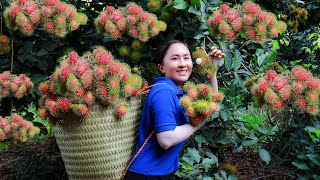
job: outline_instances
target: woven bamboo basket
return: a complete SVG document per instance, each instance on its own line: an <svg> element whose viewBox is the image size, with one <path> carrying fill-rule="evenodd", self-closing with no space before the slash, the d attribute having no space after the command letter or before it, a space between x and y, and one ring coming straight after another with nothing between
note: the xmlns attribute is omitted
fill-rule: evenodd
<svg viewBox="0 0 320 180"><path fill-rule="evenodd" d="M114 109L110 108L99 111L92 111L88 118L82 121L73 117L58 121L53 129L65 166L69 179L72 180L106 179L115 180L121 179L122 174L131 158L134 149L136 144L136 139L138 132L138 127L141 110L141 98L133 98L128 102L130 105L130 110L123 118L119 119L114 116Z"/></svg>

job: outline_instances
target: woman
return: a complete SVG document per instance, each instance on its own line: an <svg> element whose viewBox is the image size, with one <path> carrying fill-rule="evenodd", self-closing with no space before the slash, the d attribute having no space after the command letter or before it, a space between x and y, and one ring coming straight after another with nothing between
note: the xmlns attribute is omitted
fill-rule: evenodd
<svg viewBox="0 0 320 180"><path fill-rule="evenodd" d="M170 179L172 175L179 167L179 153L187 138L191 136L200 126L195 127L189 124L189 120L179 103L179 98L184 95L181 89L182 85L188 80L192 71L193 65L190 52L186 44L177 40L173 40L164 44L158 51L154 59L163 75L155 79L155 84L149 92L144 105L140 122L138 142L134 153L135 155L152 131L155 130L155 133L151 135L150 139L131 165L125 177L126 180L137 179ZM216 48L212 47L209 54L218 59L223 58L224 54ZM211 81L211 85L216 92L218 89L217 80L215 76ZM214 60L214 63L219 63L219 60Z"/></svg>

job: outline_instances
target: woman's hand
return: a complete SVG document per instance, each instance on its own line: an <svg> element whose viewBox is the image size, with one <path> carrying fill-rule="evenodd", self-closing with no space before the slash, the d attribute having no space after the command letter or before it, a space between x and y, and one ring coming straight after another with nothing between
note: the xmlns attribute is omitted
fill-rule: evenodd
<svg viewBox="0 0 320 180"><path fill-rule="evenodd" d="M224 58L225 54L220 50L214 46L213 45L210 49L209 55L213 58L213 63L217 65L220 65L222 59Z"/></svg>

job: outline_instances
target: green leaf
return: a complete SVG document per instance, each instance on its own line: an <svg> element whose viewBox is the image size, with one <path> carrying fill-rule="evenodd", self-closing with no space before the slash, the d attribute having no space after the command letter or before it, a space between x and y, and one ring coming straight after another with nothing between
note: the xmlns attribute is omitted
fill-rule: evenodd
<svg viewBox="0 0 320 180"><path fill-rule="evenodd" d="M304 170L309 170L310 169L307 165L306 163L300 162L293 162L291 163L299 169Z"/></svg>
<svg viewBox="0 0 320 180"><path fill-rule="evenodd" d="M243 146L251 146L257 143L257 141L255 140L246 140L248 141L244 141L242 142Z"/></svg>
<svg viewBox="0 0 320 180"><path fill-rule="evenodd" d="M193 159L186 157L182 157L181 159L183 160L191 166L193 166L193 161L194 163Z"/></svg>
<svg viewBox="0 0 320 180"><path fill-rule="evenodd" d="M52 128L50 124L48 123L50 122L39 117L36 118L31 122L35 123L35 122L39 123L45 127L49 135L50 133L51 135Z"/></svg>
<svg viewBox="0 0 320 180"><path fill-rule="evenodd" d="M42 49L36 53L38 55L36 56L41 56L49 54L48 53L48 51L44 49Z"/></svg>
<svg viewBox="0 0 320 180"><path fill-rule="evenodd" d="M266 150L262 148L260 149L259 150L259 154L260 158L268 164L269 164L269 163L271 159L270 153Z"/></svg>
<svg viewBox="0 0 320 180"><path fill-rule="evenodd" d="M228 51L222 51L225 53L224 62L225 66L228 71L230 71L232 66L232 54Z"/></svg>
<svg viewBox="0 0 320 180"><path fill-rule="evenodd" d="M5 150L8 148L7 144L3 142L0 142L0 151Z"/></svg>
<svg viewBox="0 0 320 180"><path fill-rule="evenodd" d="M310 161L311 161L318 166L320 166L320 162L318 157L316 155L312 154L307 154L306 156L308 157Z"/></svg>
<svg viewBox="0 0 320 180"><path fill-rule="evenodd" d="M263 63L268 54L260 54L262 55L258 56L258 64L260 67Z"/></svg>
<svg viewBox="0 0 320 180"><path fill-rule="evenodd" d="M211 177L205 177L201 180L213 180L213 178Z"/></svg>
<svg viewBox="0 0 320 180"><path fill-rule="evenodd" d="M197 10L196 10L194 6L191 6L188 10L189 13L192 13L199 16L201 15L201 12Z"/></svg>
<svg viewBox="0 0 320 180"><path fill-rule="evenodd" d="M211 165L215 164L214 160L213 160L209 158L205 158L202 162L202 164L205 168L206 173L209 169L210 167L211 169Z"/></svg>
<svg viewBox="0 0 320 180"><path fill-rule="evenodd" d="M241 88L245 89L244 82L242 78L235 72L234 71L235 78Z"/></svg>
<svg viewBox="0 0 320 180"><path fill-rule="evenodd" d="M191 4L195 5L199 8L201 8L200 0L190 0Z"/></svg>
<svg viewBox="0 0 320 180"><path fill-rule="evenodd" d="M188 7L188 3L186 1L182 0L174 0L174 8L182 10L184 10Z"/></svg>
<svg viewBox="0 0 320 180"><path fill-rule="evenodd" d="M195 141L199 144L203 143L207 143L208 142L205 138L205 137L201 135L197 135L195 138Z"/></svg>
<svg viewBox="0 0 320 180"><path fill-rule="evenodd" d="M194 35L194 39L198 40L204 37L204 34L201 32L199 32L195 37Z"/></svg>
<svg viewBox="0 0 320 180"><path fill-rule="evenodd" d="M198 151L194 148L188 148L187 150L189 155L194 159L192 160L195 160L198 164L200 161L200 159L201 157Z"/></svg>
<svg viewBox="0 0 320 180"><path fill-rule="evenodd" d="M234 57L233 64L233 66L234 70L235 70L239 69L243 60L242 56L241 55L240 51L236 50Z"/></svg>

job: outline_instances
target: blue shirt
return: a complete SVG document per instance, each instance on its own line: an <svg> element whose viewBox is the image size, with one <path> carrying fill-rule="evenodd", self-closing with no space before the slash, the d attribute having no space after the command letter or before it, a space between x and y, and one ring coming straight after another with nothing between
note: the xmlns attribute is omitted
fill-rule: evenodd
<svg viewBox="0 0 320 180"><path fill-rule="evenodd" d="M179 102L179 98L184 95L182 91L171 79L164 77L160 77L155 79L155 84L148 93L142 112L140 122L138 142L136 149L133 155L137 152L154 128L157 133L173 130L178 126L188 123L189 120ZM166 150L161 147L158 142L155 134L152 136L144 148L133 162L129 170L136 173L147 175L157 176L170 174L179 168L179 152L186 141L184 141Z"/></svg>

